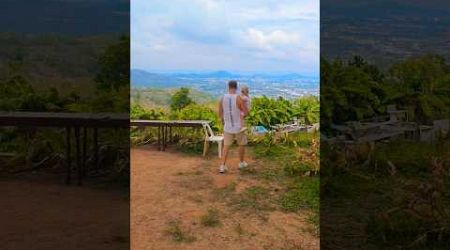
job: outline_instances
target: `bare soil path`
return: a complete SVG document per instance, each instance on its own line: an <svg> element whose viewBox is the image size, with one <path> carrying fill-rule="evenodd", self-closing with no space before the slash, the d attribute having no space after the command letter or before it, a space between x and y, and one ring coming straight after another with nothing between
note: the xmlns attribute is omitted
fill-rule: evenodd
<svg viewBox="0 0 450 250"><path fill-rule="evenodd" d="M149 146L131 149L131 248L136 250L193 249L249 250L266 249L319 249L319 239L311 234L311 226L305 221L305 217L295 213L285 213L275 210L268 212L264 220L254 213L233 208L227 202L220 198L221 194L226 196L227 192L220 192L232 186L234 195L250 187L260 185L257 180L249 178L239 173L237 166L237 158L235 150L231 152L229 164L230 171L224 175L218 174L218 166L219 162L216 156L211 154L206 159L199 156L191 156L173 151L160 152ZM201 223L201 218L212 207L219 212L220 225L215 227L208 227ZM177 242L168 231L170 221L178 221L181 232L192 239L188 241ZM254 164L253 160L249 160L249 164Z"/></svg>
<svg viewBox="0 0 450 250"><path fill-rule="evenodd" d="M122 191L94 188L87 185L81 186L67 186L61 183L61 178L37 174L33 177L0 179L0 235L1 249L11 250L26 249L42 250L47 249L63 249L67 250L84 249L129 249L129 195Z"/></svg>

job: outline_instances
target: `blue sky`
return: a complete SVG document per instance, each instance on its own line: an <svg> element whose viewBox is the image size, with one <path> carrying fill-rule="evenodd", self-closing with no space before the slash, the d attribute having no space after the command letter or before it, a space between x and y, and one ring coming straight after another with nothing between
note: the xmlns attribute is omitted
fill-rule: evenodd
<svg viewBox="0 0 450 250"><path fill-rule="evenodd" d="M319 0L169 0L131 0L131 67L152 71L200 71L223 70L238 72L294 72L311 75L319 75L319 52L320 46L319 27L320 13Z"/></svg>

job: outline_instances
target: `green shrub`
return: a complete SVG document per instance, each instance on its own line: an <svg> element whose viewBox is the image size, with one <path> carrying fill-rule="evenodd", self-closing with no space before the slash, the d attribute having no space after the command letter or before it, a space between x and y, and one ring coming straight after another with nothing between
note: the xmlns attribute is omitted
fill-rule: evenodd
<svg viewBox="0 0 450 250"><path fill-rule="evenodd" d="M178 111L173 111L170 115L171 120L172 119L187 120L207 120L212 121L210 125L213 130L218 131L221 127L221 126L218 115L215 111L206 106L202 105L195 104L191 104Z"/></svg>
<svg viewBox="0 0 450 250"><path fill-rule="evenodd" d="M182 230L181 226L181 222L177 220L173 220L175 221L170 221L166 230L166 234L170 236L174 242L185 242L189 243L195 241L196 239L194 236L190 235L186 232Z"/></svg>
<svg viewBox="0 0 450 250"><path fill-rule="evenodd" d="M131 119L138 119L157 120L163 120L166 116L165 112L163 110L159 109L160 110L150 109L146 109L139 105L133 105L131 108L131 110L130 115Z"/></svg>
<svg viewBox="0 0 450 250"><path fill-rule="evenodd" d="M284 167L284 172L289 176L299 176L311 171L315 171L315 167L308 163L304 162L288 162L290 163L286 163Z"/></svg>
<svg viewBox="0 0 450 250"><path fill-rule="evenodd" d="M200 219L201 224L208 227L214 227L220 225L219 214L218 210L216 209L211 208L210 210L209 208L207 214L203 215Z"/></svg>

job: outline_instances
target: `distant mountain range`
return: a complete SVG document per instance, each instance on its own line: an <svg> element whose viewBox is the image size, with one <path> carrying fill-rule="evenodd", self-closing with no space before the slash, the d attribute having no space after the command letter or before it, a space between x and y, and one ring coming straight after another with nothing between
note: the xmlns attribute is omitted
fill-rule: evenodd
<svg viewBox="0 0 450 250"><path fill-rule="evenodd" d="M359 55L380 66L387 66L394 62L413 56L418 56L429 53L439 54L450 59L450 1L438 0L429 1L411 0L387 0L365 1L343 0L322 0L321 5L321 55L327 58L348 58L354 55Z"/></svg>
<svg viewBox="0 0 450 250"><path fill-rule="evenodd" d="M264 79L280 80L283 81L297 79L317 79L314 77L305 76L295 73L276 74L252 73L254 74L248 73L243 74L237 73L232 73L224 70L200 73L154 73L139 69L131 69L131 85L134 87L172 87L183 86L190 82L194 83L198 83L198 80L204 81L210 79L219 79L225 82L231 80L250 79L248 78L257 79L265 78Z"/></svg>
<svg viewBox="0 0 450 250"><path fill-rule="evenodd" d="M160 87L177 86L180 81L180 80L174 77L169 76L160 74L152 73L142 70L131 70L131 77L130 75L131 85L134 87L145 87L151 85L149 86L156 87Z"/></svg>
<svg viewBox="0 0 450 250"><path fill-rule="evenodd" d="M266 73L237 73L225 71L220 71L197 73L182 73L178 72L172 73L156 73L138 69L131 69L131 88L173 88L186 87L207 93L213 96L217 96L226 91L227 82L232 79L244 84L248 85L251 89L252 94L257 95L279 96L292 97L306 95L317 95L319 92L319 81L318 77L309 76L305 76L295 73L276 74Z"/></svg>
<svg viewBox="0 0 450 250"><path fill-rule="evenodd" d="M186 85L196 79L220 78L226 79L230 79L239 76L226 71L220 71L205 73L170 73L164 74L148 72L144 70L134 69L131 72L131 84L135 87L144 87L148 86L155 87L174 87Z"/></svg>

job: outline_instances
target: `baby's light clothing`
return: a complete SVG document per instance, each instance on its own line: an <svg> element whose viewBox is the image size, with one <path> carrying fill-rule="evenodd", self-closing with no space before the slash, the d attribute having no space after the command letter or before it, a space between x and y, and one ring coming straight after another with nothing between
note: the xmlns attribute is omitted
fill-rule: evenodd
<svg viewBox="0 0 450 250"><path fill-rule="evenodd" d="M246 116L244 112L242 110L240 113L241 124L241 128L240 132L243 132L247 129L245 125L245 116ZM247 108L247 111L251 110L250 109L250 99L249 97L244 95L240 95L241 98L244 104Z"/></svg>
<svg viewBox="0 0 450 250"><path fill-rule="evenodd" d="M247 110L248 112L250 109L250 98L248 96L242 95L240 96L242 100L244 103L245 106L246 104ZM241 110L241 115L245 115L244 114Z"/></svg>

